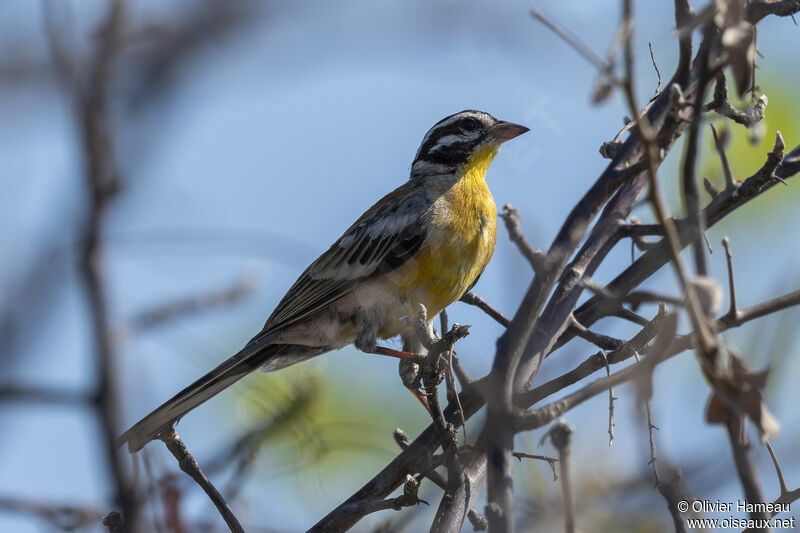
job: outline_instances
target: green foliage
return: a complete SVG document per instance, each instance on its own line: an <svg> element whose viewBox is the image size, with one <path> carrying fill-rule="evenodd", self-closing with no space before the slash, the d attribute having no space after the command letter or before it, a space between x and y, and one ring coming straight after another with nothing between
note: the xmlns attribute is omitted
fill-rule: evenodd
<svg viewBox="0 0 800 533"><path fill-rule="evenodd" d="M394 361L380 361L382 370L386 365L396 371L366 378L362 375L344 371L349 365L334 366L328 361L313 360L275 373L263 374L257 373L247 378L237 388L240 393L237 401L243 402L246 422L259 435L249 441L247 454L258 457L264 476L290 475L319 486L323 480L358 484L364 482L364 477L401 451L391 435L398 425L407 430L412 437L429 422L428 415L399 382ZM365 355L342 352L329 357L338 357L338 363L351 357L361 359ZM362 389L357 383L370 383Z"/></svg>
<svg viewBox="0 0 800 533"><path fill-rule="evenodd" d="M755 173L765 162L767 153L773 148L777 130L782 133L788 152L800 142L800 109L796 105L796 95L791 82L772 74L760 71L757 80L761 90L756 92L756 97L766 93L769 100L764 120L749 130L727 119L714 120L717 131L726 126L730 131L730 141L725 149L735 179L743 180ZM766 216L780 209L786 209L796 202L799 192L796 186L780 190L780 194L772 193L761 196L753 202L756 207L748 211L751 215ZM724 188L724 179L721 164L710 132L707 127L704 136L701 175L709 178L718 189ZM744 108L752 103L749 99L745 101L731 101L737 108ZM729 86L730 97L735 99L735 90ZM742 218L738 217L740 223Z"/></svg>

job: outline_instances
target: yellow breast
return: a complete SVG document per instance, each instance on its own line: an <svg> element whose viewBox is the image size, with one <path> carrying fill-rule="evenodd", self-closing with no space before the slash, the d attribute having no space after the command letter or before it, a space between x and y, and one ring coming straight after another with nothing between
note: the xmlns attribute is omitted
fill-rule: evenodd
<svg viewBox="0 0 800 533"><path fill-rule="evenodd" d="M487 147L478 150L464 166L461 178L437 200L427 238L412 260L400 267L393 276L398 294L407 295L408 315L416 315L418 303L424 303L431 318L459 298L481 274L494 253L497 228L495 203L485 181L485 172L498 149ZM392 336L390 331L381 331L379 337Z"/></svg>

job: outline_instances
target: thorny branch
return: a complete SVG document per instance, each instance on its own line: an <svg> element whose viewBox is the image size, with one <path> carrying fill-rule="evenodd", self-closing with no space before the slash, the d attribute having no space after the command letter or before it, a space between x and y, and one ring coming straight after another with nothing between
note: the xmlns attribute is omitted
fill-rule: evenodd
<svg viewBox="0 0 800 533"><path fill-rule="evenodd" d="M513 512L507 456L511 458L512 440L492 430L502 427L504 410L491 411L493 397L507 403L510 376L527 382L534 376L543 357L584 330L567 328L570 311L582 289L581 277L590 275L611 247L631 227L621 223L640 194L648 176L654 184L655 168L694 115L696 107L684 103L697 95L699 67L691 65L691 30L678 31L681 57L668 91L655 98L635 121L637 126L628 139L615 150L608 173L619 172L621 162L627 165L626 179L605 181L601 179L570 215L545 257L543 268L535 269L536 277L498 346L495 368L489 378L474 381L462 398L464 417L469 418L483 403L483 395L488 394L490 406L490 422L499 420L498 425L490 427L487 434L500 448L487 445L490 498L487 514L494 530L511 531ZM608 287L612 293L624 295L659 269L682 248L698 237L686 220L672 220L662 208L658 225L646 229L653 235L668 235L661 243L656 243ZM770 156L770 164L736 188L735 192L720 194L701 212L710 226L752 198L770 188L777 178L794 174L798 170L797 153L788 160ZM429 428L383 471L348 501L366 501L396 486L397 474L424 464L424 450L436 443ZM710 331L720 331L741 324L742 314L735 321L723 318L708 325L693 285L684 271L682 287L688 298L695 329L693 335L680 337L663 358L691 347L690 339L700 337L713 344ZM616 384L633 378L635 365L600 380L566 402L562 400L539 412L536 427L579 402ZM575 320L587 328L602 316L632 314L628 309L609 310L598 306L599 298L595 296L574 313ZM623 183L570 268L565 270L566 260L589 224L585 217L591 218L618 185ZM697 25L688 2L676 0L676 21L679 29ZM748 310L746 317L751 320L768 308L772 311L797 303L797 296L788 295L777 302L765 302L766 307ZM353 523L339 512L340 508L317 524L315 530L347 526ZM626 48L626 69L631 73L630 32L632 17L629 5L622 32ZM563 271L564 276L551 301L540 315L545 296ZM537 397L516 393L513 402L522 408ZM716 48L709 50L710 62L718 72L723 68ZM631 164L631 158L640 150L643 158L640 162ZM452 406L444 411L445 417L452 417Z"/></svg>

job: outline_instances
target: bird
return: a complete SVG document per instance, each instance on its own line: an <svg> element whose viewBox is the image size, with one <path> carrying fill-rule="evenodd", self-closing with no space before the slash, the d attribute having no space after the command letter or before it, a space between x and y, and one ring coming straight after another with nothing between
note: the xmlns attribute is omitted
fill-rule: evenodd
<svg viewBox="0 0 800 533"><path fill-rule="evenodd" d="M496 207L485 178L490 164L503 143L530 130L525 126L501 120L481 111L466 110L444 117L425 134L411 166L409 179L365 211L332 246L308 266L276 306L262 329L240 351L169 399L126 431L119 440L133 454L196 407L257 369L269 373L352 344L361 352L405 358L414 354L377 345L379 341L401 336L405 345L411 345L402 317L415 316L421 303L431 319L473 287L494 254L497 229Z"/></svg>

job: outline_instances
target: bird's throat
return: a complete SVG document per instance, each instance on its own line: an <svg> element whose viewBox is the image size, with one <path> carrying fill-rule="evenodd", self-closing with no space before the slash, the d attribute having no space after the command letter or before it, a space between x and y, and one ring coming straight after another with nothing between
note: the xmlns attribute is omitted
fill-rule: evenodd
<svg viewBox="0 0 800 533"><path fill-rule="evenodd" d="M484 180L487 171L492 161L499 151L499 146L495 146L487 144L478 148L472 153L467 161L464 165L462 172L464 178L471 180L479 179Z"/></svg>

